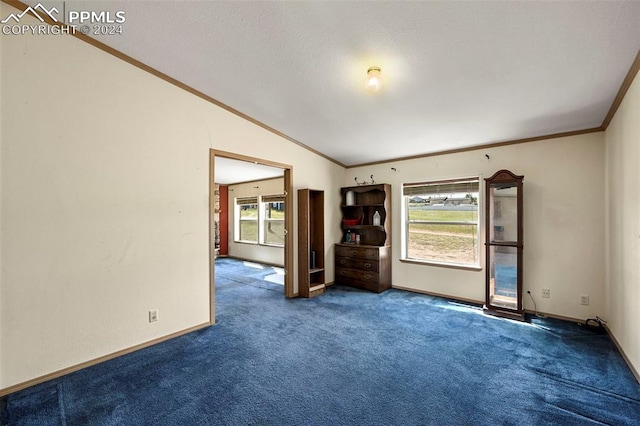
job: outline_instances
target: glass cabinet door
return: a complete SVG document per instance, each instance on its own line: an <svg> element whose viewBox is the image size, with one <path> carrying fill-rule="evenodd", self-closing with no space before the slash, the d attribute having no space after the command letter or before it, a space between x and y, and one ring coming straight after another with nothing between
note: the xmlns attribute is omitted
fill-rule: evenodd
<svg viewBox="0 0 640 426"><path fill-rule="evenodd" d="M518 187L513 184L502 184L492 183L489 185L490 215L492 226L490 229L490 242L495 243L516 242L518 238L517 233L517 224L518 212L517 205Z"/></svg>
<svg viewBox="0 0 640 426"><path fill-rule="evenodd" d="M523 320L524 312L522 305L522 233L522 196L523 176L515 175L507 170L501 170L486 180L486 257L486 292L485 313Z"/></svg>
<svg viewBox="0 0 640 426"><path fill-rule="evenodd" d="M518 306L517 276L518 271L517 264L517 249L512 247L489 246L491 262L490 269L489 305L499 308L503 308L513 310L517 310Z"/></svg>

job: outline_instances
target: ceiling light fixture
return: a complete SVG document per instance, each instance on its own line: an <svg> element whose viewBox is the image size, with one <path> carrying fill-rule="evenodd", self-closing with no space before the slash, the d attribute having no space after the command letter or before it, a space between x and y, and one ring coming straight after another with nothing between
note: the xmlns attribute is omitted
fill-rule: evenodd
<svg viewBox="0 0 640 426"><path fill-rule="evenodd" d="M382 87L383 81L380 75L381 70L378 66L373 66L368 69L367 74L366 82L365 86L367 90L374 93L379 91Z"/></svg>

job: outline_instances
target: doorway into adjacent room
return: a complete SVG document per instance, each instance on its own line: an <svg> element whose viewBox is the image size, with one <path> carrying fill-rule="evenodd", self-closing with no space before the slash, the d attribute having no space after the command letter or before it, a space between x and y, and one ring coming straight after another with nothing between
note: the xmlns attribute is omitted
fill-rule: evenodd
<svg viewBox="0 0 640 426"><path fill-rule="evenodd" d="M267 284L283 285L284 297L293 297L293 235L291 231L293 227L292 166L258 158L217 150L210 150L210 307L211 324L215 321L216 258L237 258L243 262L248 269L256 269ZM234 262L227 261L221 268ZM258 269L265 269L261 273Z"/></svg>

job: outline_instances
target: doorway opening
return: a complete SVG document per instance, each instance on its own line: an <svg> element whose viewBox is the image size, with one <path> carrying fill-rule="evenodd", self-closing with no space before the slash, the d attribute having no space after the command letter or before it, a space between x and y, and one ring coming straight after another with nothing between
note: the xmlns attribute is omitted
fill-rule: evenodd
<svg viewBox="0 0 640 426"><path fill-rule="evenodd" d="M215 262L216 256L234 255L234 251L241 253L243 249L264 247L273 250L273 246L283 242L284 296L290 298L295 296L293 289L293 201L292 166L272 161L229 152L211 149L210 154L210 192L209 201L210 253L210 322L215 324ZM255 186L278 179L282 182L282 193L261 197L237 197L229 188L240 190L253 182L259 182ZM262 208L261 223L253 216L254 208ZM238 211L231 214L228 206L239 207ZM244 216L240 214L242 203L245 203ZM242 239L254 240L248 243Z"/></svg>

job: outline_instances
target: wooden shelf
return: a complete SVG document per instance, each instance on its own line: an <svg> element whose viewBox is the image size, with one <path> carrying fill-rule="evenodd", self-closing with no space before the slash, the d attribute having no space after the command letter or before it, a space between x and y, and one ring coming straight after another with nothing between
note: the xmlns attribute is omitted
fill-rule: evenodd
<svg viewBox="0 0 640 426"><path fill-rule="evenodd" d="M358 204L348 205L344 204L340 207L346 208L357 207L378 207L383 208L385 207L384 204Z"/></svg>
<svg viewBox="0 0 640 426"><path fill-rule="evenodd" d="M323 294L325 291L325 286L324 284L320 286L311 287L309 290L309 298L317 296Z"/></svg>
<svg viewBox="0 0 640 426"><path fill-rule="evenodd" d="M360 230L358 229L374 230L378 230L384 232L386 227L382 226L370 225L346 225L342 224L343 228L345 229Z"/></svg>
<svg viewBox="0 0 640 426"><path fill-rule="evenodd" d="M321 284L319 285L313 286L309 288L309 292L315 292L317 291L325 288L325 284Z"/></svg>
<svg viewBox="0 0 640 426"><path fill-rule="evenodd" d="M299 296L309 298L324 293L325 285L324 230L324 192L320 190L300 189L298 193L298 280Z"/></svg>
<svg viewBox="0 0 640 426"><path fill-rule="evenodd" d="M343 242L341 243L337 243L336 246L347 247L361 247L376 248L381 246L375 245L362 244L352 243L347 243Z"/></svg>

